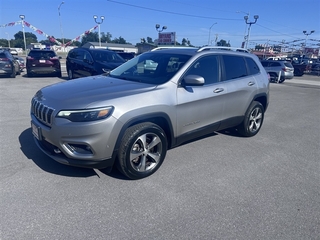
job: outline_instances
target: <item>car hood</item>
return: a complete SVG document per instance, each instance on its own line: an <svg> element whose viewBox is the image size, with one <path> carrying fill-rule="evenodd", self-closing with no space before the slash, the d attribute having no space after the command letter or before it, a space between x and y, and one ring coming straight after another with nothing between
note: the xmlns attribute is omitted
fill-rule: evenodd
<svg viewBox="0 0 320 240"><path fill-rule="evenodd" d="M99 106L103 101L107 101L110 99L142 93L156 88L156 86L154 85L143 83L124 80L99 75L97 76L87 77L51 85L43 88L36 93L35 98L37 100L48 106L56 107L59 106L65 108L78 108L95 107L95 102Z"/></svg>

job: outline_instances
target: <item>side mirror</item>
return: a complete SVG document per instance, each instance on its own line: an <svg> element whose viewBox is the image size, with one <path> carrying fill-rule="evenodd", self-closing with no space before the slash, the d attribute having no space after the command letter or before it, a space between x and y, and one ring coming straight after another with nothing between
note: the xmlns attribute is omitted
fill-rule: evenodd
<svg viewBox="0 0 320 240"><path fill-rule="evenodd" d="M182 82L182 85L185 86L200 86L204 85L205 81L203 77L198 75L189 75L185 76Z"/></svg>

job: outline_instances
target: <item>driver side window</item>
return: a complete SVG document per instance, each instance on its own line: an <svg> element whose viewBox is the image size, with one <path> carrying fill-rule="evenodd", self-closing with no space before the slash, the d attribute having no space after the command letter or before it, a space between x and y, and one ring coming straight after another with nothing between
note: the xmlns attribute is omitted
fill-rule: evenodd
<svg viewBox="0 0 320 240"><path fill-rule="evenodd" d="M192 66L187 71L186 75L197 75L203 77L205 81L205 85L211 84L219 82L219 70L218 57L214 55L209 55L211 56L206 56L201 58L194 62Z"/></svg>

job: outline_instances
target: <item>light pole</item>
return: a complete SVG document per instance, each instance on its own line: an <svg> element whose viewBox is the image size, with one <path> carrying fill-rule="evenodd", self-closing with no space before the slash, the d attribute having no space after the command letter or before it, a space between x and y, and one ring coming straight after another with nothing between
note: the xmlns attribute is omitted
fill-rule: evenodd
<svg viewBox="0 0 320 240"><path fill-rule="evenodd" d="M63 53L64 51L64 40L62 26L61 20L60 9L62 4L64 4L64 1L62 1L58 7L59 18L60 24L60 29L62 41Z"/></svg>
<svg viewBox="0 0 320 240"><path fill-rule="evenodd" d="M98 25L99 35L99 45L101 48L101 43L100 28L100 24L102 24L104 19L104 16L102 16L100 17L101 21L102 22L98 22L97 19L98 18L95 14L93 17L95 21Z"/></svg>
<svg viewBox="0 0 320 240"><path fill-rule="evenodd" d="M10 43L9 34L6 32L8 43L9 48L11 48Z"/></svg>
<svg viewBox="0 0 320 240"><path fill-rule="evenodd" d="M20 15L19 18L20 16L23 31L24 44L26 53L27 53L26 40L25 36L24 23L25 15Z"/></svg>
<svg viewBox="0 0 320 240"><path fill-rule="evenodd" d="M247 27L245 24L244 38L243 42L242 43L241 47L244 48L246 40L246 35ZM235 13L243 13L247 15L249 18L250 13L249 13L242 11L238 11Z"/></svg>
<svg viewBox="0 0 320 240"><path fill-rule="evenodd" d="M159 33L168 28L166 27L168 26L163 26L161 30L160 27L160 25L158 24L157 23L155 27L156 29Z"/></svg>
<svg viewBox="0 0 320 240"><path fill-rule="evenodd" d="M216 24L218 23L216 22L217 23L213 23L209 29L209 36L208 41L208 45L210 45L210 40L211 32L211 28Z"/></svg>
<svg viewBox="0 0 320 240"><path fill-rule="evenodd" d="M157 32L158 30L158 44L159 46L160 32L161 32L166 29L167 29L167 26L163 26L161 29L159 24L157 24L155 26Z"/></svg>
<svg viewBox="0 0 320 240"><path fill-rule="evenodd" d="M256 23L258 18L260 17L258 15L254 15L254 20L255 18L254 22L248 22L249 17L248 16L244 16L244 17L246 24L249 24L248 33L248 35L246 37L246 43L245 48L247 48L249 40L250 34L251 25Z"/></svg>
<svg viewBox="0 0 320 240"><path fill-rule="evenodd" d="M304 47L304 51L306 55L306 44L308 36L315 32L314 30L310 31L310 33L306 33L308 32L304 30L303 32L305 36L306 35Z"/></svg>

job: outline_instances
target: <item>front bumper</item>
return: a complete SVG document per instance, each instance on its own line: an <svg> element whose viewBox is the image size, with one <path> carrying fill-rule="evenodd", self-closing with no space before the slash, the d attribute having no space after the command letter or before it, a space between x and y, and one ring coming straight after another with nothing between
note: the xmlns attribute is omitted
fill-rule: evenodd
<svg viewBox="0 0 320 240"><path fill-rule="evenodd" d="M74 166L92 168L104 168L112 166L114 163L116 154L115 145L117 140L118 134L112 134L113 130L117 131L118 129L116 120L112 116L107 119L99 121L82 123L81 121L77 123L61 118L55 118L52 126L48 127L41 122L31 113L31 122L32 130L36 144L43 152L51 158L60 163Z"/></svg>
<svg viewBox="0 0 320 240"><path fill-rule="evenodd" d="M55 152L56 147L53 145L45 141L40 141L35 137L34 136L34 140L37 146L41 151L54 160L62 164L67 165L86 168L90 168L101 169L111 167L114 165L114 161L115 161L113 158L104 160L97 161L93 160L80 160L67 158L62 152L59 153Z"/></svg>

